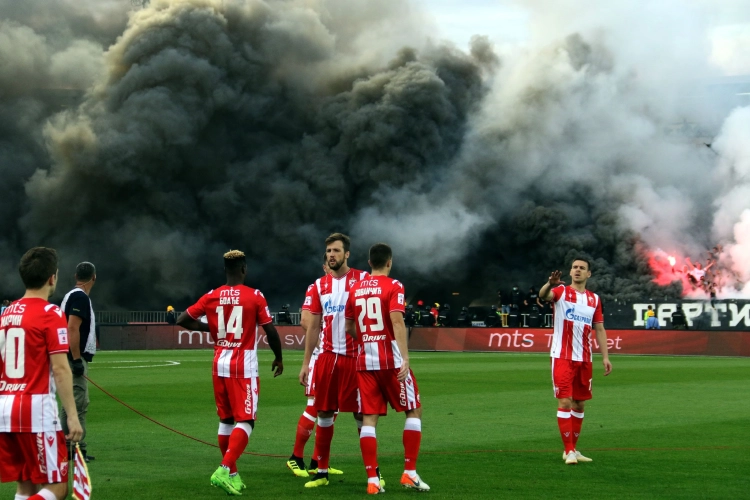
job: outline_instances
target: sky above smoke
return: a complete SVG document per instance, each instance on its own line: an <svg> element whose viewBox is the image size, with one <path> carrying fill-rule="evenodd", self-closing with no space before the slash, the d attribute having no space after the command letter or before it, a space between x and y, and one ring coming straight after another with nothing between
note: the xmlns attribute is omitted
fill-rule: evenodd
<svg viewBox="0 0 750 500"><path fill-rule="evenodd" d="M366 248L382 240L394 246L394 272L414 294L452 290L487 304L498 287L541 285L551 270L565 267L578 252L594 259L593 287L609 300L680 295L680 285L657 287L647 261L656 250L700 261L714 244L724 244L721 266L733 273L725 295L749 295L750 213L744 202L750 192L750 110L705 92L706 81L743 69L732 48L744 44L742 24L722 28L728 4L614 1L596 6L580 1L501 3L507 18L526 21L512 36L478 30L466 46L447 40L429 2L326 0L153 0L148 7L135 9L126 1L0 1L0 211L0 296L20 294L15 268L22 251L33 245L53 246L61 252L61 287L66 288L78 260L95 262L100 276L94 293L101 308L160 308L170 302L180 309L223 280L220 255L231 247L247 252L251 284L263 290L273 305L297 301L318 273L324 238L334 230L352 234L352 266L366 269ZM731 4L737 21L750 18L750 6ZM697 127L697 138L685 137L688 127Z"/></svg>

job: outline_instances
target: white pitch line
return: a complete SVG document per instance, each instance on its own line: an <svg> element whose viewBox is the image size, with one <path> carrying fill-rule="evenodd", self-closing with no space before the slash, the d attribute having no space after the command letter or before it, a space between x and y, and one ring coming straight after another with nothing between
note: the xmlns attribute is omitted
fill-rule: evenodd
<svg viewBox="0 0 750 500"><path fill-rule="evenodd" d="M182 364L177 361L165 361L166 364L139 365L135 366L119 366L107 367L114 369L125 369L142 368L161 367L176 366ZM142 362L144 361L108 361L102 363L133 363Z"/></svg>

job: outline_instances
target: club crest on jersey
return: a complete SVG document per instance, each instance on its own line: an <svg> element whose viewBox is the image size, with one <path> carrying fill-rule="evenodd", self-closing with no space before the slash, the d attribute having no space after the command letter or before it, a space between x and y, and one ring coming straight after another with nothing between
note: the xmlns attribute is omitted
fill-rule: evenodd
<svg viewBox="0 0 750 500"><path fill-rule="evenodd" d="M357 281L354 277L349 280L349 287L352 287L356 282Z"/></svg>
<svg viewBox="0 0 750 500"><path fill-rule="evenodd" d="M588 325L592 325L592 319L593 319L591 315L586 315L586 312L580 311L576 311L575 305L565 311L565 318L569 320L574 321L582 322Z"/></svg>

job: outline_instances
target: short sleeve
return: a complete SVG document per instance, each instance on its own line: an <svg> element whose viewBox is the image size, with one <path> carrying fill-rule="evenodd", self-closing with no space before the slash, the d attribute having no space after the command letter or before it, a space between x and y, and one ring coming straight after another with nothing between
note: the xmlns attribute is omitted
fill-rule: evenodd
<svg viewBox="0 0 750 500"><path fill-rule="evenodd" d="M551 299L555 302L559 301L560 299L563 295L565 290L565 286L561 284L556 287L552 289L553 299Z"/></svg>
<svg viewBox="0 0 750 500"><path fill-rule="evenodd" d="M309 285L305 294L305 298L302 306L302 310L307 310L309 311L311 303L312 303L312 291L316 288L314 284L310 284L312 285Z"/></svg>
<svg viewBox="0 0 750 500"><path fill-rule="evenodd" d="M206 305L209 295L212 293L210 292L205 294L194 304L187 309L186 312L192 319L197 320L206 314Z"/></svg>
<svg viewBox="0 0 750 500"><path fill-rule="evenodd" d="M313 284L312 288L313 289L309 291L310 303L306 309L310 311L313 314L318 315L322 315L323 311L318 290L317 284Z"/></svg>
<svg viewBox="0 0 750 500"><path fill-rule="evenodd" d="M273 319L271 315L268 307L267 302L263 294L258 290L256 290L256 300L257 306L256 321L257 325L261 326L267 324L272 323Z"/></svg>
<svg viewBox="0 0 750 500"><path fill-rule="evenodd" d="M69 349L69 343L67 325L62 311L57 305L51 305L46 307L47 315L47 320L44 327L45 329L44 333L48 354L68 353Z"/></svg>
<svg viewBox="0 0 750 500"><path fill-rule="evenodd" d="M389 309L390 312L398 312L405 313L405 290L402 284L398 281L393 280L390 292Z"/></svg>
<svg viewBox="0 0 750 500"><path fill-rule="evenodd" d="M597 296L597 304L593 317L592 324L600 323L604 322L602 302L600 297Z"/></svg>
<svg viewBox="0 0 750 500"><path fill-rule="evenodd" d="M76 316L84 320L89 319L91 310L90 301L85 292L77 292L70 295L65 307L65 313L67 317Z"/></svg>

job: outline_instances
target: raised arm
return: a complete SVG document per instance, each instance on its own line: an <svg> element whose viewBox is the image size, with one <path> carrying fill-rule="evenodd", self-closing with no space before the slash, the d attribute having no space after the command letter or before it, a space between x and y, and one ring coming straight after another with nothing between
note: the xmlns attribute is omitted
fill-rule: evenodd
<svg viewBox="0 0 750 500"><path fill-rule="evenodd" d="M562 284L561 278L562 274L559 270L554 270L551 274L548 280L541 288L539 292L539 298L543 300L550 301L552 300L554 296L551 289Z"/></svg>

